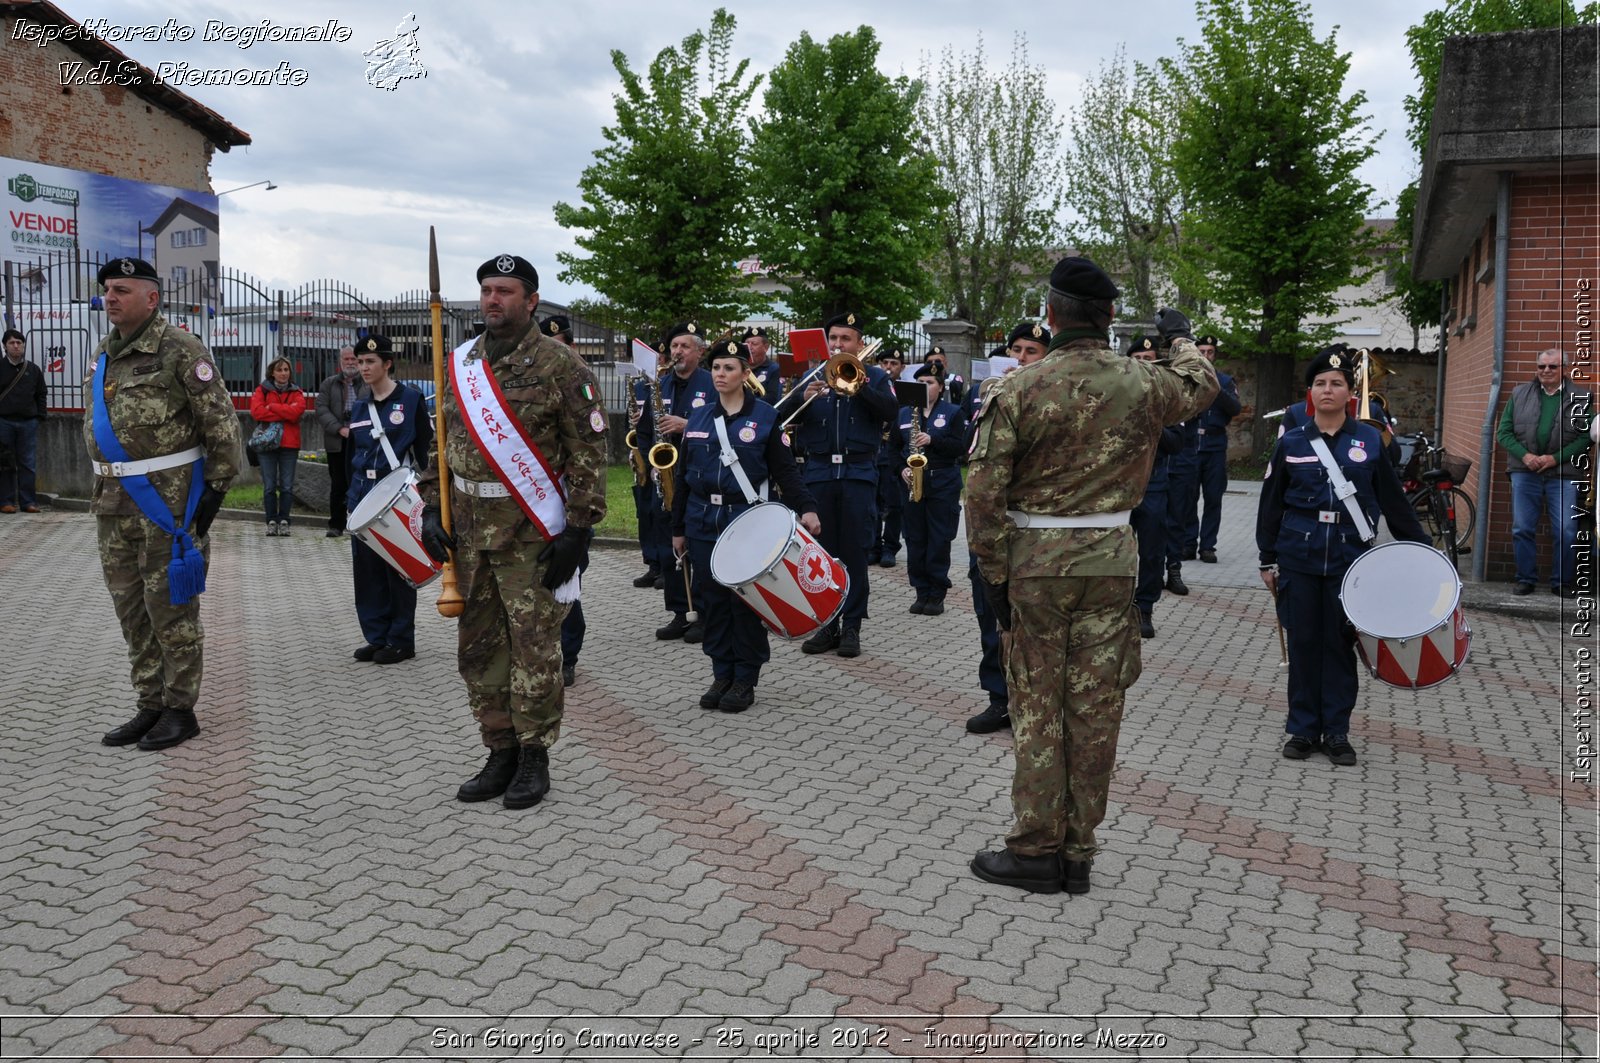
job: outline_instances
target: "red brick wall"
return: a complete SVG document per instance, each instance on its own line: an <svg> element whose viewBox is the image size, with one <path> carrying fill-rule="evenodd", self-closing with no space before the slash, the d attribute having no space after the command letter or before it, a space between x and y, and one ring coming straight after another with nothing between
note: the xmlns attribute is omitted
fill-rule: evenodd
<svg viewBox="0 0 1600 1063"><path fill-rule="evenodd" d="M1579 329L1591 327L1582 314L1592 315L1600 294L1600 185L1592 171L1586 174L1515 176L1512 186L1507 276L1476 281L1477 269L1494 261L1494 217L1484 220L1475 252L1469 252L1455 277L1452 295L1457 314L1450 327L1444 410L1444 446L1453 453L1474 459L1474 467L1464 487L1477 501L1480 521L1489 521L1486 575L1491 580L1510 580L1514 573L1511 546L1511 506L1505 454L1494 445L1488 500L1477 497L1481 431L1487 418L1497 421L1514 386L1532 379L1537 352L1553 346L1564 346L1579 385L1593 391L1596 377L1593 338ZM1503 282L1507 288L1505 365L1499 401L1493 410L1487 408L1494 355L1494 306L1496 287ZM1548 573L1550 543L1548 533L1540 532L1540 573ZM1476 295L1476 323L1457 336L1457 328L1472 318Z"/></svg>
<svg viewBox="0 0 1600 1063"><path fill-rule="evenodd" d="M6 105L0 109L0 155L124 178L193 189L210 190L208 167L213 149L203 134L182 120L121 86L63 85L58 63L88 62L85 57L56 41L43 47L11 40L15 18L0 18L0 84L8 85Z"/></svg>

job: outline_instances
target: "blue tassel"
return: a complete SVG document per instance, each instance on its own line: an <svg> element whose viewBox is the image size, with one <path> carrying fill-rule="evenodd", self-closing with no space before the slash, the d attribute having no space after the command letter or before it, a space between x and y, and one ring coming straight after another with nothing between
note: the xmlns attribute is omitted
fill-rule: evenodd
<svg viewBox="0 0 1600 1063"><path fill-rule="evenodd" d="M169 564L168 574L170 603L175 606L183 605L204 592L206 569L205 559L186 533L174 538L172 559Z"/></svg>

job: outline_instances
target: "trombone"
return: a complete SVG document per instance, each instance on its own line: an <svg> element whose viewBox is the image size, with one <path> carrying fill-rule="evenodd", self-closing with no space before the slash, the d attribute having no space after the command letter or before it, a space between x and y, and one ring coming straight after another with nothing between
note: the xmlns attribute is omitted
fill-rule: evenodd
<svg viewBox="0 0 1600 1063"><path fill-rule="evenodd" d="M841 396L849 397L855 395L869 380L866 361L882 344L883 340L876 340L858 355L839 353L833 355L823 364L810 372L790 394L797 394L805 390L812 383L817 372L822 372L828 388ZM787 430L790 425L810 404L818 396L811 396L781 423L780 430Z"/></svg>

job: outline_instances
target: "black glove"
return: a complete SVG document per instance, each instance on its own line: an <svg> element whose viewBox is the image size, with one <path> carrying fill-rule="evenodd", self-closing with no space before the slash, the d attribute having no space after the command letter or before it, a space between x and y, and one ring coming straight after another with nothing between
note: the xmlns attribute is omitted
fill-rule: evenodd
<svg viewBox="0 0 1600 1063"><path fill-rule="evenodd" d="M556 538L547 544L537 557L537 561L548 565L541 583L547 590L554 590L571 579L581 564L592 534L591 529L568 525Z"/></svg>
<svg viewBox="0 0 1600 1063"><path fill-rule="evenodd" d="M452 552L456 547L456 541L452 535L443 528L441 510L436 506L426 506L423 513L423 524L421 539L425 550L434 561L442 564L448 561Z"/></svg>
<svg viewBox="0 0 1600 1063"><path fill-rule="evenodd" d="M197 503L192 525L194 537L202 537L206 536L223 503L225 492L216 489L208 484L203 490Z"/></svg>
<svg viewBox="0 0 1600 1063"><path fill-rule="evenodd" d="M1009 599L1009 583L995 584L983 579L981 580L984 597L990 610L994 614L998 627L1006 632L1011 629L1012 611Z"/></svg>
<svg viewBox="0 0 1600 1063"><path fill-rule="evenodd" d="M1162 308L1157 312L1156 327L1164 345L1170 346L1172 340L1179 337L1194 340L1191 320L1180 311L1169 308Z"/></svg>

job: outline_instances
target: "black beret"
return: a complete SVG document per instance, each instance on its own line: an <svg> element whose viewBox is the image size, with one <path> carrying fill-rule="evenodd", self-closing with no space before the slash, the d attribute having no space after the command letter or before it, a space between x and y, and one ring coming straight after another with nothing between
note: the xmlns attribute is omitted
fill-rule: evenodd
<svg viewBox="0 0 1600 1063"><path fill-rule="evenodd" d="M380 334L369 334L356 341L354 347L357 355L366 354L387 354L391 355L394 353L391 341L388 337Z"/></svg>
<svg viewBox="0 0 1600 1063"><path fill-rule="evenodd" d="M571 332L571 327L568 317L561 315L552 315L544 320L541 326L541 332L546 335L553 336Z"/></svg>
<svg viewBox="0 0 1600 1063"><path fill-rule="evenodd" d="M946 353L942 347L938 345L934 345L930 347L927 357L930 359L935 356L946 357Z"/></svg>
<svg viewBox="0 0 1600 1063"><path fill-rule="evenodd" d="M913 371L912 378L916 379L931 376L942 383L945 375L944 367L940 363L930 362L924 362Z"/></svg>
<svg viewBox="0 0 1600 1063"><path fill-rule="evenodd" d="M668 331L664 338L664 343L669 346L673 339L681 335L691 335L698 339L705 340L694 321L682 322L676 325Z"/></svg>
<svg viewBox="0 0 1600 1063"><path fill-rule="evenodd" d="M664 340L656 342L654 349L658 355L666 355L668 347L668 342Z"/></svg>
<svg viewBox="0 0 1600 1063"><path fill-rule="evenodd" d="M25 342L25 337L23 333L16 329L12 328L7 328L4 332L3 337L0 337L0 342L8 342L13 339Z"/></svg>
<svg viewBox="0 0 1600 1063"><path fill-rule="evenodd" d="M902 363L902 364L907 360L905 354L901 348L897 346L892 346L885 349L880 350L876 357L876 361L880 363L885 360L892 359Z"/></svg>
<svg viewBox="0 0 1600 1063"><path fill-rule="evenodd" d="M1133 337L1130 344L1129 353L1131 355L1144 351L1154 351L1158 349L1156 344L1152 338L1141 335Z"/></svg>
<svg viewBox="0 0 1600 1063"><path fill-rule="evenodd" d="M847 327L856 331L860 334L864 334L864 321L856 314L852 312L846 312L835 316L825 321L823 326L825 331L838 327Z"/></svg>
<svg viewBox="0 0 1600 1063"><path fill-rule="evenodd" d="M122 257L109 260L97 272L97 282L103 287L109 279L118 277L151 281L160 284L160 278L151 264L141 259L129 257Z"/></svg>
<svg viewBox="0 0 1600 1063"><path fill-rule="evenodd" d="M1305 379L1306 387L1310 387L1317 376L1330 371L1340 371L1349 385L1354 386L1357 360L1354 354L1344 344L1337 344L1318 351L1306 371Z"/></svg>
<svg viewBox="0 0 1600 1063"><path fill-rule="evenodd" d="M998 357L1009 357L1009 344L1002 344L992 349L989 353L989 358Z"/></svg>
<svg viewBox="0 0 1600 1063"><path fill-rule="evenodd" d="M1218 339L1213 335L1203 335L1195 339L1196 346L1210 346L1214 348L1221 347Z"/></svg>
<svg viewBox="0 0 1600 1063"><path fill-rule="evenodd" d="M743 342L730 340L716 343L708 352L708 361L714 361L720 358L736 358L748 365L750 358L749 350Z"/></svg>
<svg viewBox="0 0 1600 1063"><path fill-rule="evenodd" d="M1020 339L1033 341L1048 345L1052 338L1050 330L1036 323L1024 322L1018 324L1008 336L1007 347L1012 343Z"/></svg>
<svg viewBox="0 0 1600 1063"><path fill-rule="evenodd" d="M747 341L754 338L770 339L768 331L765 327L747 327L741 337L741 341Z"/></svg>
<svg viewBox="0 0 1600 1063"><path fill-rule="evenodd" d="M1049 282L1051 290L1065 296L1088 300L1110 301L1119 297L1120 291L1105 272L1088 258L1069 256L1060 260L1051 271Z"/></svg>
<svg viewBox="0 0 1600 1063"><path fill-rule="evenodd" d="M489 277L512 277L523 281L533 291L538 291L539 283L537 271L529 261L520 256L509 254L502 254L483 263L477 271L477 279L480 283Z"/></svg>

